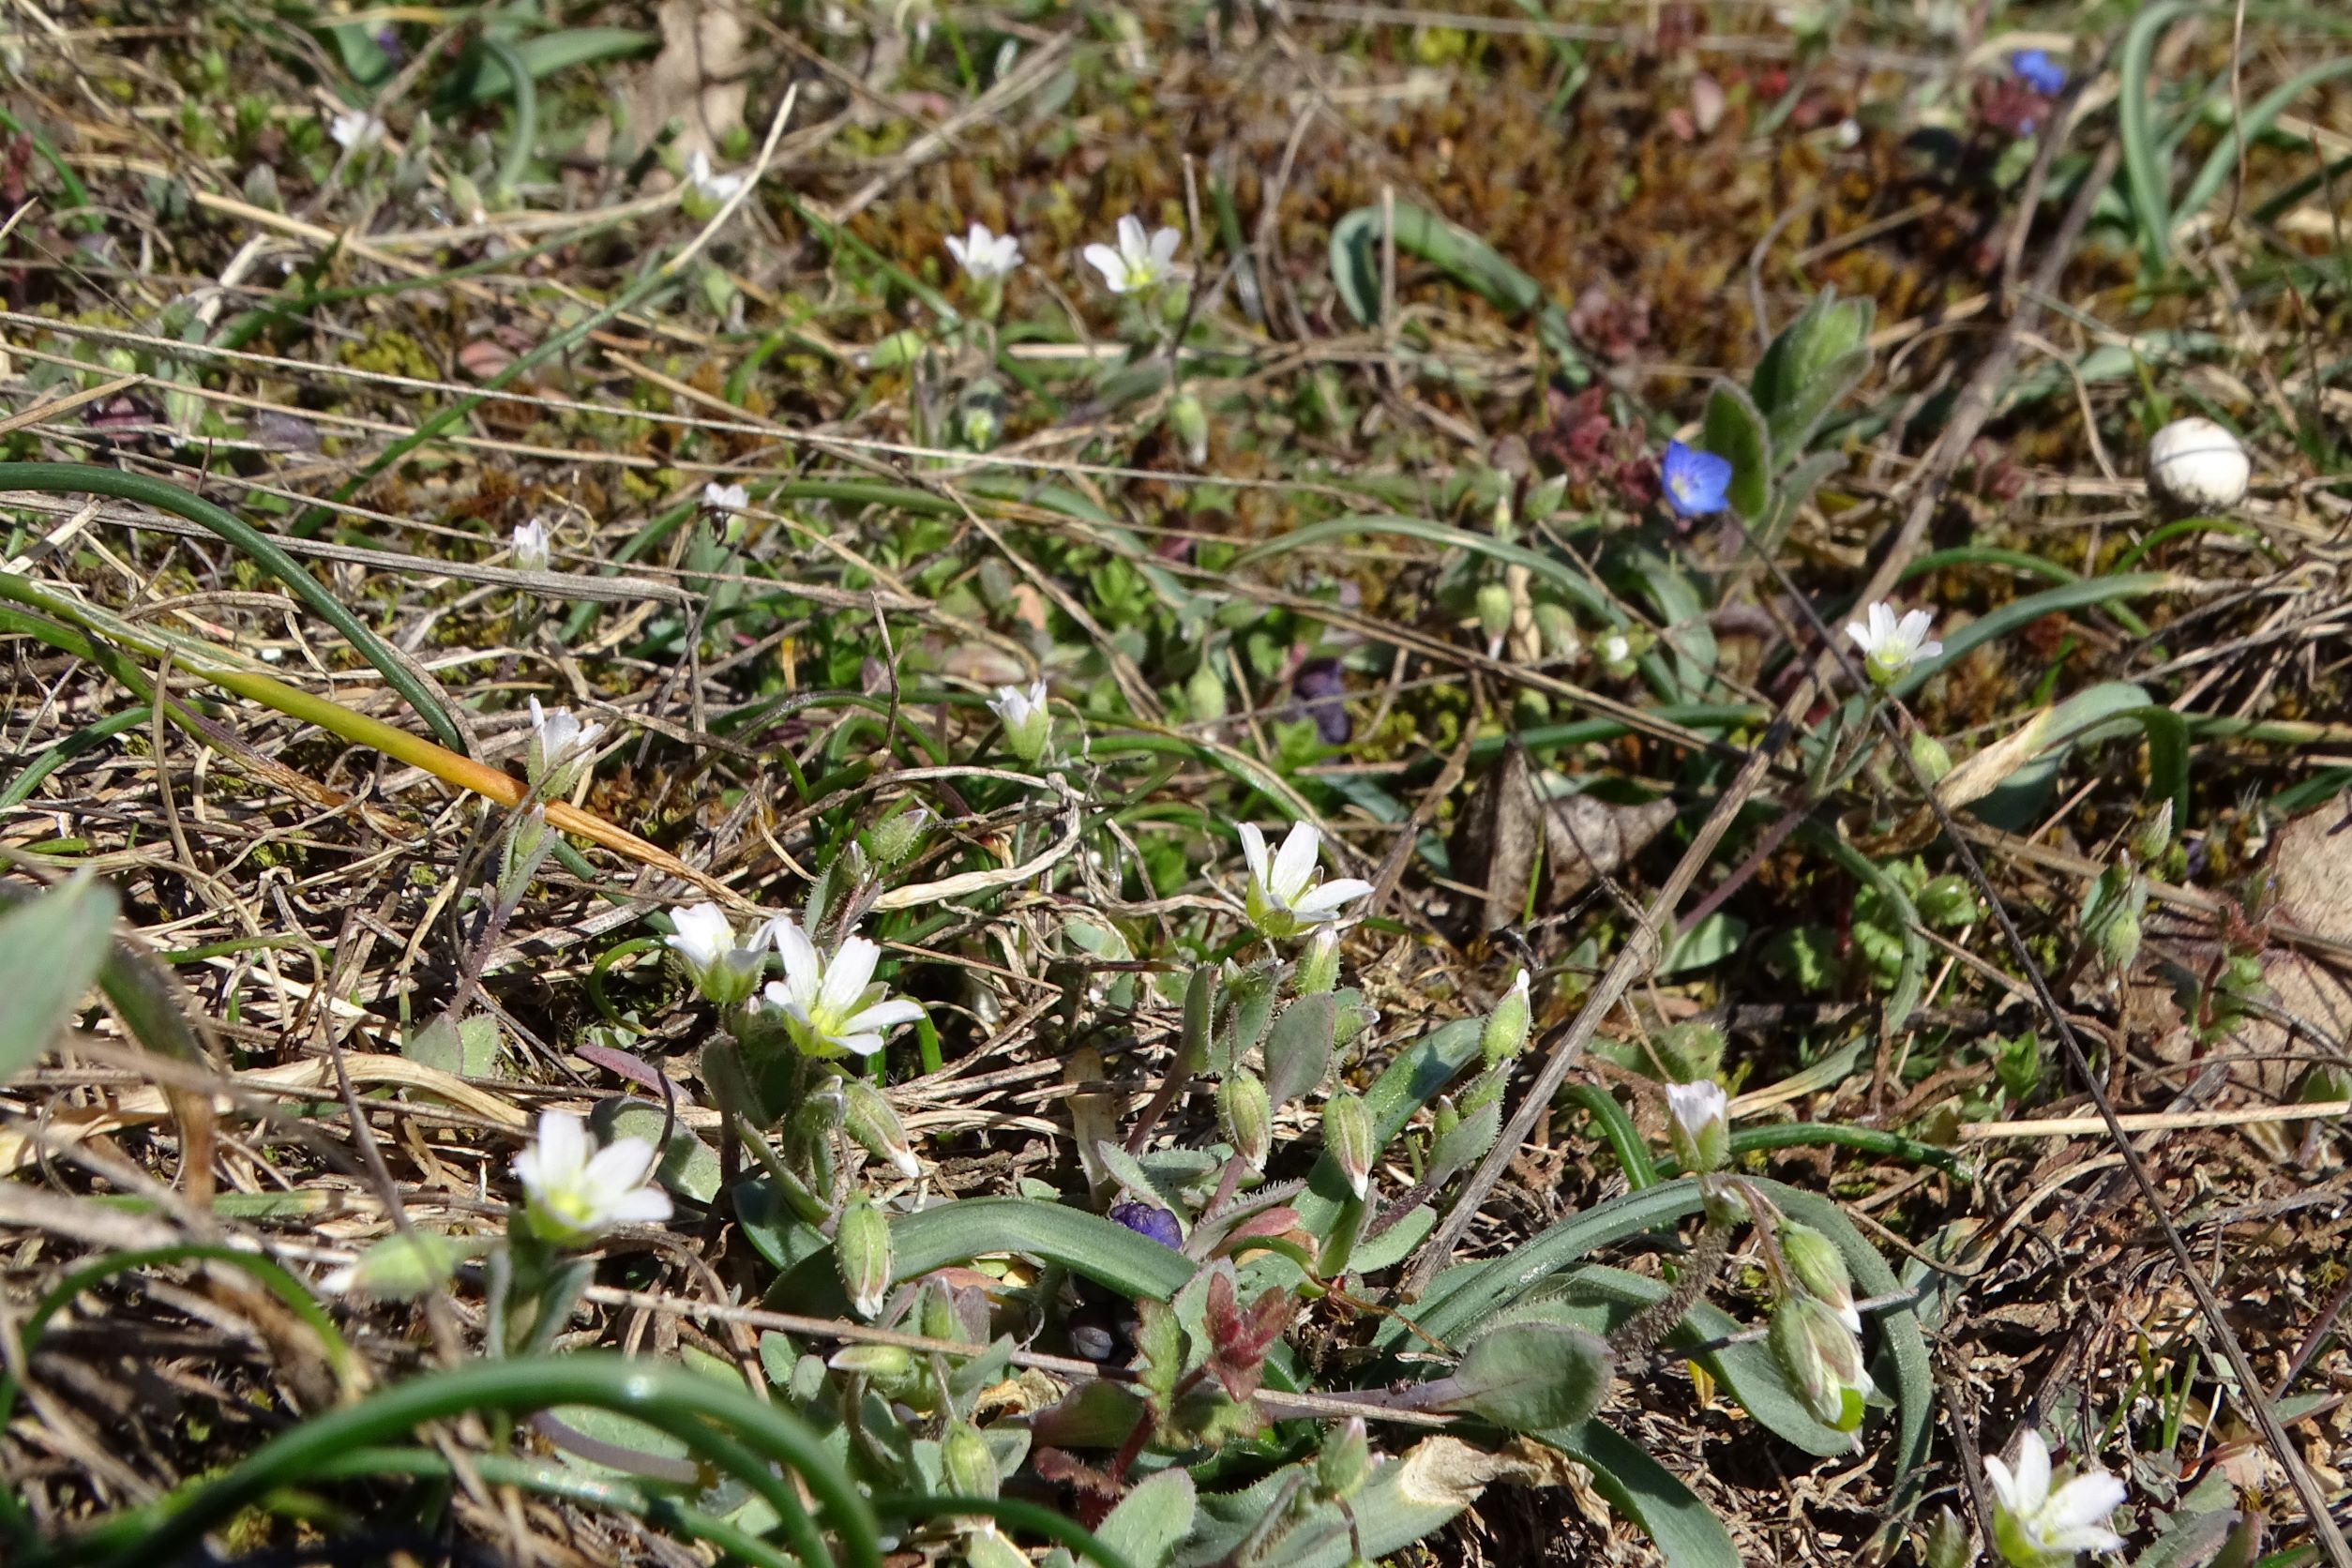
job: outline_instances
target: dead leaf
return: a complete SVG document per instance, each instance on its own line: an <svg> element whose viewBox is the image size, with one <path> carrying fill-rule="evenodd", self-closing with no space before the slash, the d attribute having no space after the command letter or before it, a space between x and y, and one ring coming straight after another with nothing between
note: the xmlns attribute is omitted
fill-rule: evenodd
<svg viewBox="0 0 2352 1568"><path fill-rule="evenodd" d="M1447 1435L1424 1440L1404 1455L1396 1487L1409 1501L1425 1506L1461 1509L1472 1506L1489 1485L1504 1481L1537 1487L1572 1485L1582 1482L1583 1469L1559 1452L1520 1436L1500 1450L1485 1450Z"/></svg>
<svg viewBox="0 0 2352 1568"><path fill-rule="evenodd" d="M656 18L664 47L627 93L629 122L640 147L650 144L665 125L675 119L681 126L675 147L682 156L700 151L716 159L721 141L742 127L748 83L746 60L746 28L736 7L722 0L662 0Z"/></svg>
<svg viewBox="0 0 2352 1568"><path fill-rule="evenodd" d="M1485 775L1456 834L1453 852L1458 876L1485 890L1484 928L1492 932L1520 920L1539 859L1546 872L1541 912L1557 912L1597 879L1619 871L1653 840L1675 817L1675 806L1665 800L1619 807L1584 792L1545 801L1539 796L1526 751L1514 743Z"/></svg>

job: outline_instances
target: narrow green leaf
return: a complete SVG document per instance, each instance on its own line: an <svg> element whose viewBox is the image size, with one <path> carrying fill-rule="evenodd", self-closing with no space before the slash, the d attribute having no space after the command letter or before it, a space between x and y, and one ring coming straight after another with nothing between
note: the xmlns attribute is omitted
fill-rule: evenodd
<svg viewBox="0 0 2352 1568"><path fill-rule="evenodd" d="M33 1063L47 1048L91 988L110 951L116 899L112 889L86 873L0 913L0 1082Z"/></svg>
<svg viewBox="0 0 2352 1568"><path fill-rule="evenodd" d="M1535 1433L1534 1438L1589 1467L1594 1487L1613 1505L1639 1525L1658 1549L1667 1568L1741 1568L1742 1560L1729 1535L1710 1507L1643 1449L1603 1422L1590 1420L1578 1425Z"/></svg>

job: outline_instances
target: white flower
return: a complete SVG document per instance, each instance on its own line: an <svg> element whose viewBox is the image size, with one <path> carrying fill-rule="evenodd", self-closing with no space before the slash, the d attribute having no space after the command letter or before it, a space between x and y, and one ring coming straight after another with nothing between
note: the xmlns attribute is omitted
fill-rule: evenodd
<svg viewBox="0 0 2352 1568"><path fill-rule="evenodd" d="M1263 837L1254 824L1240 823L1238 831L1250 873L1244 910L1249 923L1269 940L1281 940L1307 927L1338 919L1341 906L1374 891L1369 882L1343 877L1315 886L1319 862L1320 836L1310 822L1295 823L1278 851L1270 859Z"/></svg>
<svg viewBox="0 0 2352 1568"><path fill-rule="evenodd" d="M591 757L605 726L596 722L583 723L566 707L543 710L535 697L528 700L533 727L527 743L525 775L541 796L559 798L568 792Z"/></svg>
<svg viewBox="0 0 2352 1568"><path fill-rule="evenodd" d="M513 1169L525 1193L524 1223L541 1239L559 1247L587 1246L618 1224L660 1222L669 1218L673 1209L668 1193L647 1184L656 1168L656 1152L648 1140L632 1137L620 1138L598 1150L580 1119L565 1111L542 1111L535 1141L514 1159Z"/></svg>
<svg viewBox="0 0 2352 1568"><path fill-rule="evenodd" d="M1695 1082L1666 1084L1665 1091L1671 1120L1668 1135L1678 1156L1693 1172L1719 1169L1728 1157L1727 1098L1721 1085L1711 1079Z"/></svg>
<svg viewBox="0 0 2352 1568"><path fill-rule="evenodd" d="M670 913L676 933L665 939L665 944L677 954L701 994L722 1007L742 1002L754 993L765 966L766 927L755 934L750 946L739 946L731 923L716 904L706 902L674 909Z"/></svg>
<svg viewBox="0 0 2352 1568"><path fill-rule="evenodd" d="M1995 1545L2002 1558L2015 1568L2064 1568L2082 1551L2109 1552L2123 1545L2121 1538L2103 1524L2127 1493L2123 1482L2094 1467L2068 1478L2054 1489L2049 1450L2038 1433L2028 1430L2020 1439L2014 1471L2000 1457L1988 1455L1983 1464L1996 1495Z"/></svg>
<svg viewBox="0 0 2352 1568"><path fill-rule="evenodd" d="M721 204L731 198L744 187L743 175L718 173L714 171L706 152L697 147L687 158L686 180L696 195L713 204Z"/></svg>
<svg viewBox="0 0 2352 1568"><path fill-rule="evenodd" d="M535 516L514 529L512 536L512 553L517 568L531 571L545 571L550 565L550 532L542 520Z"/></svg>
<svg viewBox="0 0 2352 1568"><path fill-rule="evenodd" d="M985 225L972 223L965 239L948 235L944 244L965 274L975 282L988 282L1003 279L1017 269L1023 262L1018 240L1011 235L995 236Z"/></svg>
<svg viewBox="0 0 2352 1568"><path fill-rule="evenodd" d="M1864 657L1865 669L1870 680L1881 686L1892 685L1920 661L1941 655L1942 643L1927 636L1934 621L1930 611L1916 609L1898 617L1891 605L1882 601L1868 605L1865 622L1848 623L1846 633Z"/></svg>
<svg viewBox="0 0 2352 1568"><path fill-rule="evenodd" d="M1016 686L1001 686L988 703L1003 723L1007 746L1023 763L1033 764L1044 755L1050 739L1051 716L1046 684L1041 678L1025 689Z"/></svg>
<svg viewBox="0 0 2352 1568"><path fill-rule="evenodd" d="M2231 432L2214 421L2201 417L2186 417L2166 425L2150 440L2148 461L2148 484L2159 499L2171 505L2189 510L2212 511L2232 507L2245 497L2251 475L2251 462L2246 451Z"/></svg>
<svg viewBox="0 0 2352 1568"><path fill-rule="evenodd" d="M1116 294L1140 293L1152 288L1169 277L1181 237L1178 230L1163 227L1147 236L1141 222L1132 215L1122 216L1117 226L1118 249L1097 243L1084 248L1083 258L1102 274L1107 286Z"/></svg>
<svg viewBox="0 0 2352 1568"><path fill-rule="evenodd" d="M887 987L869 983L881 951L869 939L852 936L844 941L830 958L822 957L801 926L788 917L777 917L769 927L783 961L785 980L767 984L762 994L767 1005L783 1016L787 1030L798 1048L811 1057L830 1058L852 1052L864 1057L882 1048L887 1030L924 1017L923 1007L909 999L886 1000Z"/></svg>
<svg viewBox="0 0 2352 1568"><path fill-rule="evenodd" d="M1630 666L1634 658L1634 650L1630 639L1622 632L1611 631L1601 638L1597 645L1597 653L1604 665L1611 667Z"/></svg>
<svg viewBox="0 0 2352 1568"><path fill-rule="evenodd" d="M363 111L353 110L339 114L330 122L328 134L332 140L350 153L356 154L378 145L384 138L387 128L382 120Z"/></svg>
<svg viewBox="0 0 2352 1568"><path fill-rule="evenodd" d="M712 482L706 484L703 490L703 505L729 517L745 509L749 504L747 490L740 484L725 484Z"/></svg>

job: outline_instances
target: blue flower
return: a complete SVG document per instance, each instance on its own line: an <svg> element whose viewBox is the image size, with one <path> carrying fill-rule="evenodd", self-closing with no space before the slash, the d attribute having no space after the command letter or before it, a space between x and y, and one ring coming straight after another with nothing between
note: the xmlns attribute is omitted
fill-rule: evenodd
<svg viewBox="0 0 2352 1568"><path fill-rule="evenodd" d="M2055 97L2065 87L2067 72L2044 50L2033 49L2016 52L2011 61L2013 72L2016 79L2034 91L2046 97Z"/></svg>
<svg viewBox="0 0 2352 1568"><path fill-rule="evenodd" d="M1666 502L1676 515L1687 519L1699 518L1721 510L1726 506L1727 487L1733 475L1733 465L1728 460L1677 441L1670 443L1661 465Z"/></svg>
<svg viewBox="0 0 2352 1568"><path fill-rule="evenodd" d="M1122 1226L1172 1249L1181 1248L1183 1238L1175 1215L1167 1210L1146 1203L1135 1201L1121 1201L1112 1205L1108 1217Z"/></svg>

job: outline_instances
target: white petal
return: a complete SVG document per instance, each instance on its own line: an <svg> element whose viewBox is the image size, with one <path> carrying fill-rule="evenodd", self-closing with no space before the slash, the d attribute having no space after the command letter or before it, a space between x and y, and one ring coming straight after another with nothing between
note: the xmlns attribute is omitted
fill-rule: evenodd
<svg viewBox="0 0 2352 1568"><path fill-rule="evenodd" d="M2092 1470L2072 1478L2050 1498L2041 1514L2045 1529L2060 1531L2073 1530L2100 1523L2122 1502L2127 1492L2123 1481L2102 1470Z"/></svg>
<svg viewBox="0 0 2352 1568"><path fill-rule="evenodd" d="M2048 1500L2051 1476L2050 1455L2046 1445L2038 1433L2030 1430L2024 1434L2020 1444L2015 1477L2017 1496L2015 1511L2027 1515L2039 1515Z"/></svg>
<svg viewBox="0 0 2352 1568"><path fill-rule="evenodd" d="M1943 651L1943 645L1939 641L1928 640L1921 643L1916 651L1915 657L1921 660L1930 659L1940 656Z"/></svg>
<svg viewBox="0 0 2352 1568"><path fill-rule="evenodd" d="M1891 604L1881 601L1871 604L1867 612L1874 641L1882 646L1892 642L1899 634L1899 622Z"/></svg>
<svg viewBox="0 0 2352 1568"><path fill-rule="evenodd" d="M884 1037L880 1032L831 1036L828 1043L841 1049L862 1056L869 1056L882 1048Z"/></svg>
<svg viewBox="0 0 2352 1568"><path fill-rule="evenodd" d="M1848 623L1844 630L1859 651L1866 656L1874 650L1874 641L1868 627L1861 623Z"/></svg>
<svg viewBox="0 0 2352 1568"><path fill-rule="evenodd" d="M880 955L879 947L867 938L852 937L844 941L826 967L822 988L818 999L819 1009L835 1016L845 1016L855 1008L871 977Z"/></svg>
<svg viewBox="0 0 2352 1568"><path fill-rule="evenodd" d="M535 1146L537 1168L544 1182L551 1185L566 1185L582 1169L588 1155L588 1138L581 1119L568 1112L549 1109L540 1114Z"/></svg>
<svg viewBox="0 0 2352 1568"><path fill-rule="evenodd" d="M1305 893L1292 903L1293 912L1304 919L1319 919L1329 913L1334 913L1343 905L1370 894L1373 890L1372 884L1360 879L1341 878L1323 883Z"/></svg>
<svg viewBox="0 0 2352 1568"><path fill-rule="evenodd" d="M734 947L734 932L724 912L714 903L707 902L672 910L671 918L676 933L666 940L666 943L696 966L706 965Z"/></svg>
<svg viewBox="0 0 2352 1568"><path fill-rule="evenodd" d="M1923 644L1933 625L1933 615L1925 610L1914 610L1904 615L1900 624L1900 635L1907 645L1916 648Z"/></svg>
<svg viewBox="0 0 2352 1568"><path fill-rule="evenodd" d="M925 1009L918 1003L909 999L901 998L881 1002L859 1012L844 1020L841 1026L845 1031L864 1032L885 1031L902 1024L914 1022L925 1016Z"/></svg>
<svg viewBox="0 0 2352 1568"><path fill-rule="evenodd" d="M2019 1514L2017 1484L2005 1461L1998 1455L1986 1455L1983 1461L1987 1478L1992 1486L2000 1509L2013 1515Z"/></svg>
<svg viewBox="0 0 2352 1568"><path fill-rule="evenodd" d="M1117 224L1118 250L1123 259L1131 265L1146 260L1150 254L1150 245L1140 220L1133 214L1122 216Z"/></svg>
<svg viewBox="0 0 2352 1568"><path fill-rule="evenodd" d="M1082 252L1083 259L1101 273L1108 287L1115 293L1126 293L1126 267L1118 253L1107 246L1098 243L1087 246Z"/></svg>
<svg viewBox="0 0 2352 1568"><path fill-rule="evenodd" d="M1150 251L1151 259L1155 271L1165 272L1171 266L1182 238L1180 232L1170 226L1156 230L1152 238Z"/></svg>
<svg viewBox="0 0 2352 1568"><path fill-rule="evenodd" d="M609 1210L610 1218L616 1223L636 1224L653 1224L666 1221L672 1216L673 1205L669 1194L657 1186L640 1186L623 1196Z"/></svg>
<svg viewBox="0 0 2352 1568"><path fill-rule="evenodd" d="M788 916L778 916L772 925L773 934L785 969L784 993L791 999L807 1002L815 1000L822 987L824 976L824 966L812 942L798 924ZM772 993L777 988L772 983L768 988Z"/></svg>
<svg viewBox="0 0 2352 1568"><path fill-rule="evenodd" d="M582 1185L597 1196L601 1203L608 1204L644 1183L656 1165L656 1153L653 1144L643 1138L624 1137L599 1150L588 1163L581 1179Z"/></svg>
<svg viewBox="0 0 2352 1568"><path fill-rule="evenodd" d="M1262 887L1268 882L1268 855L1262 834L1254 824L1244 822L1238 825L1237 831L1252 879Z"/></svg>
<svg viewBox="0 0 2352 1568"><path fill-rule="evenodd" d="M950 235L945 238L944 244L958 265L969 273L972 268L972 252L968 250L964 241L956 236Z"/></svg>
<svg viewBox="0 0 2352 1568"><path fill-rule="evenodd" d="M1301 822L1294 824L1275 856L1267 879L1271 891L1286 905L1295 904L1319 863L1319 834L1311 823Z"/></svg>

